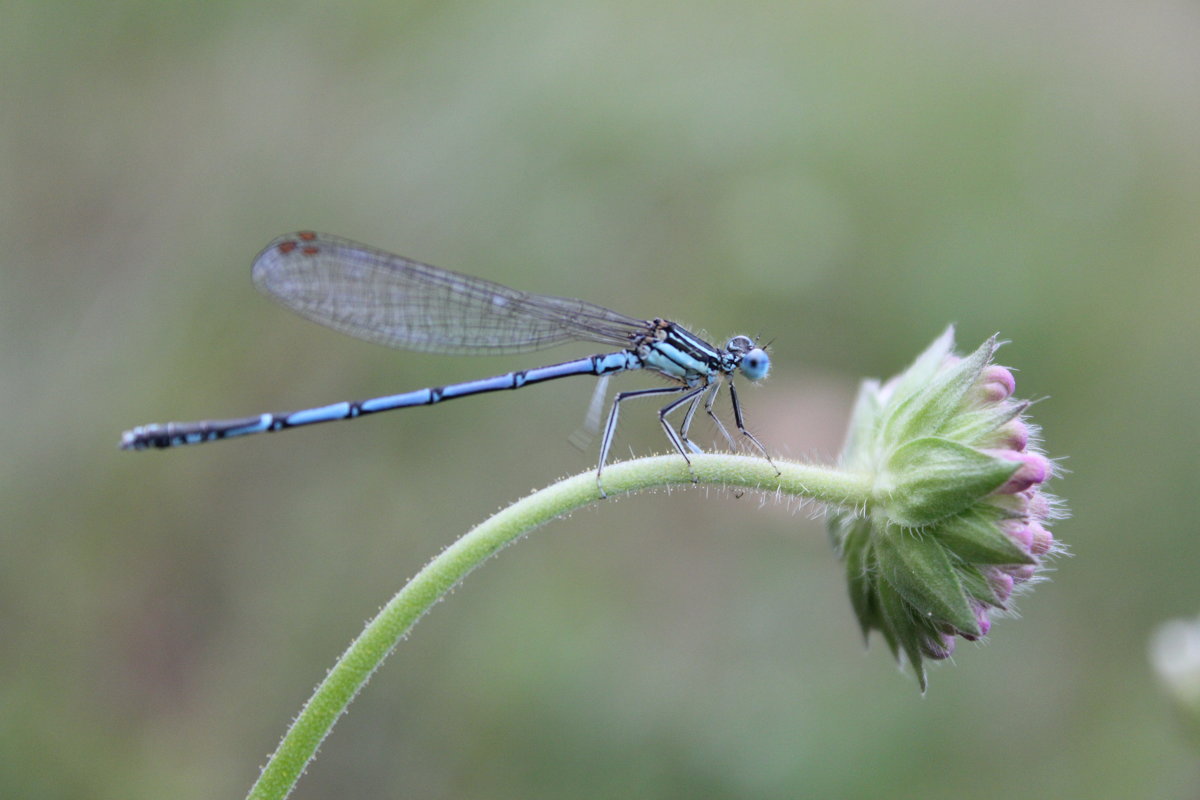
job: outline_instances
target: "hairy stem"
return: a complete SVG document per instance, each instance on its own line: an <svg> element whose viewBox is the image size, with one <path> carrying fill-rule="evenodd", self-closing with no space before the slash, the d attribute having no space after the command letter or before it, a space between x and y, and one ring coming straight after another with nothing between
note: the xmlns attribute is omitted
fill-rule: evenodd
<svg viewBox="0 0 1200 800"><path fill-rule="evenodd" d="M418 620L465 576L499 550L545 523L601 499L595 473L591 471L563 480L523 498L481 523L439 554L392 598L341 656L299 714L248 794L248 798L280 800L289 794L319 746L369 677ZM760 458L722 454L692 454L691 467L677 455L652 457L609 465L603 472L604 493L611 496L670 486L712 485L790 496L843 507L864 508L871 488L861 475L786 461L769 462Z"/></svg>

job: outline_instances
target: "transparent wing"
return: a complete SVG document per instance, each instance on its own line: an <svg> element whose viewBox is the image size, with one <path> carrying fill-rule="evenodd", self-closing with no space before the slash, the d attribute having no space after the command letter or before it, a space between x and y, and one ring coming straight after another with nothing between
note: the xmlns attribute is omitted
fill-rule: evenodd
<svg viewBox="0 0 1200 800"><path fill-rule="evenodd" d="M587 341L626 348L632 337L645 331L650 324L581 300L523 292L487 280L423 264L338 237L306 231L277 238L256 257L251 273L257 287L304 317L355 337L395 347L432 353L483 354L528 352L570 341Z"/></svg>

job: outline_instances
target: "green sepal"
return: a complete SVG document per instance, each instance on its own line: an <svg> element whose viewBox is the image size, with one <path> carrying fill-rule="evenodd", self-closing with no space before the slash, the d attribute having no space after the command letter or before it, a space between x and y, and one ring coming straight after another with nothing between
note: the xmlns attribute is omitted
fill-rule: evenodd
<svg viewBox="0 0 1200 800"><path fill-rule="evenodd" d="M881 629L894 656L899 658L898 647L902 649L916 676L922 693L926 690L927 684L920 645L921 631L913 617L911 608L900 594L886 582L880 582L877 586L877 594L882 621Z"/></svg>
<svg viewBox="0 0 1200 800"><path fill-rule="evenodd" d="M855 531L855 525L861 518L849 510L837 508L830 511L826 518L826 528L829 540L838 558L844 558L845 539Z"/></svg>
<svg viewBox="0 0 1200 800"><path fill-rule="evenodd" d="M1007 423L1023 414L1030 405L1026 402L1019 403L997 403L969 411L963 411L938 433L945 438L961 441L972 441L977 442L987 437Z"/></svg>
<svg viewBox="0 0 1200 800"><path fill-rule="evenodd" d="M889 459L886 467L887 479L880 481L880 485L887 488L887 496L883 499L891 522L907 527L920 527L932 524L964 510L1005 483L1020 466L1017 462L988 455L966 445L936 437L924 437L909 442L896 450Z"/></svg>
<svg viewBox="0 0 1200 800"><path fill-rule="evenodd" d="M966 564L960 564L958 568L959 572L959 577L966 592L974 599L982 604L988 605L998 608L1006 608L1005 604L997 597L991 584L977 567Z"/></svg>
<svg viewBox="0 0 1200 800"><path fill-rule="evenodd" d="M872 558L871 548L870 521L866 519L855 520L861 524L850 527L847 533L842 539L841 552L845 567L851 604L863 634L864 640L868 638L871 629L878 626L878 612L873 601L873 585L875 581L875 569Z"/></svg>
<svg viewBox="0 0 1200 800"><path fill-rule="evenodd" d="M1000 511L986 511L978 506L941 522L931 531L945 547L964 562L991 565L1036 564L1036 560L998 527L1001 516Z"/></svg>
<svg viewBox="0 0 1200 800"><path fill-rule="evenodd" d="M954 326L950 325L896 378L894 384L890 381L884 386L890 386L890 394L892 398L902 399L913 395L932 380L954 350Z"/></svg>
<svg viewBox="0 0 1200 800"><path fill-rule="evenodd" d="M991 360L997 345L994 335L971 354L952 366L941 369L918 390L908 397L898 400L898 406L887 416L886 439L890 442L900 442L937 433L949 419L961 411L963 398L977 380L981 372Z"/></svg>
<svg viewBox="0 0 1200 800"><path fill-rule="evenodd" d="M900 604L904 602L895 591L881 583L874 586L872 604L877 613L875 628L879 630L893 658L897 660L902 659L898 634L892 623L893 611L885 609L883 596L880 592L880 587L886 587ZM904 617L905 625L908 625L908 618Z"/></svg>
<svg viewBox="0 0 1200 800"><path fill-rule="evenodd" d="M864 380L860 386L854 404L840 458L842 467L853 469L866 467L868 465L857 463L876 449L868 440L877 435L879 413L882 403L880 395L880 383L875 380Z"/></svg>
<svg viewBox="0 0 1200 800"><path fill-rule="evenodd" d="M896 590L913 609L915 613L935 623L945 622L958 631L977 636L981 634L970 600L958 577L955 566L940 543L929 533L905 530L889 525L882 534L874 537L876 558L882 578Z"/></svg>

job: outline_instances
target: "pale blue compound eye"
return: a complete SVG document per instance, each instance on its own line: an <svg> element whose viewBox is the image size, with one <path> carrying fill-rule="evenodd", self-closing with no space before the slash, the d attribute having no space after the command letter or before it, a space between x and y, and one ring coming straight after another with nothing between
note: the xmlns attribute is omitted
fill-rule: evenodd
<svg viewBox="0 0 1200 800"><path fill-rule="evenodd" d="M766 377L770 368L770 360L768 355L762 348L754 348L745 354L740 363L740 370L750 381L758 381Z"/></svg>

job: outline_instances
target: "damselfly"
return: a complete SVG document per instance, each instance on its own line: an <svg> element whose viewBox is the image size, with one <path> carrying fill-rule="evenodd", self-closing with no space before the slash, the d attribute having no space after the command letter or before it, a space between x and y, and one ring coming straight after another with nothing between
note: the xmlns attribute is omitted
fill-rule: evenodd
<svg viewBox="0 0 1200 800"><path fill-rule="evenodd" d="M746 429L732 373L739 371L752 382L767 376L769 355L746 335L733 336L721 350L665 319L638 320L581 300L522 292L483 279L433 267L334 236L303 231L275 239L256 257L252 270L253 281L262 290L302 316L361 339L416 351L451 354L525 353L573 340L616 346L617 351L457 384L279 414L268 413L239 419L142 425L122 434L121 449L166 448L345 419L498 390L511 389L573 375L607 376L637 369L650 369L672 382L670 386L620 392L613 401L603 431L597 475L598 482L612 443L622 402L635 397L679 395L658 412L660 423L675 450L690 464L689 452L703 452L688 438L691 424L700 404L732 448L736 445L712 406L722 383L727 382L738 432L770 459L760 441ZM666 417L686 406L677 430Z"/></svg>

